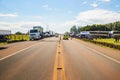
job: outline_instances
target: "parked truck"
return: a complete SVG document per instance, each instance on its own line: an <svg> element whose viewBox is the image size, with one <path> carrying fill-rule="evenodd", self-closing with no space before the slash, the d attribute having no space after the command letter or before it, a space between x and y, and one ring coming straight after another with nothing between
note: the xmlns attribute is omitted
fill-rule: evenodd
<svg viewBox="0 0 120 80"><path fill-rule="evenodd" d="M55 33L52 31L46 31L45 33L44 31L44 36L47 37L51 37L55 36Z"/></svg>
<svg viewBox="0 0 120 80"><path fill-rule="evenodd" d="M11 31L9 30L0 30L0 42L6 42L9 38L8 37L11 33Z"/></svg>
<svg viewBox="0 0 120 80"><path fill-rule="evenodd" d="M29 32L29 39L32 40L36 40L44 38L43 37L43 27L39 26L33 26L33 30L32 28Z"/></svg>

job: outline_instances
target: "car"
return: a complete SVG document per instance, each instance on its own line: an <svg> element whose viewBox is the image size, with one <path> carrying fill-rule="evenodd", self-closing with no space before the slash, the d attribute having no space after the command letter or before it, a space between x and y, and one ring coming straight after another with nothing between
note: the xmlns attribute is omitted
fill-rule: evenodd
<svg viewBox="0 0 120 80"><path fill-rule="evenodd" d="M68 40L69 39L69 35L63 35L63 40Z"/></svg>
<svg viewBox="0 0 120 80"><path fill-rule="evenodd" d="M56 34L55 37L59 37L60 36Z"/></svg>

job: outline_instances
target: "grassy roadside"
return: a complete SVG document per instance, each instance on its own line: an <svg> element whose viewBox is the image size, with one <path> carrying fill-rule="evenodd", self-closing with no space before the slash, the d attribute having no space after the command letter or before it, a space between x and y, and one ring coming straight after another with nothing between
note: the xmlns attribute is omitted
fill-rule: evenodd
<svg viewBox="0 0 120 80"><path fill-rule="evenodd" d="M24 34L25 35L17 35L13 34L6 37L9 39L9 40L5 42L0 42L0 46L10 43L23 41L28 41L29 39L28 35Z"/></svg>
<svg viewBox="0 0 120 80"><path fill-rule="evenodd" d="M97 45L100 45L108 47L115 49L120 50L120 42L117 43L113 41L115 40L111 38L112 39L104 39L92 40L91 41L87 39L79 39L87 42L93 43Z"/></svg>
<svg viewBox="0 0 120 80"><path fill-rule="evenodd" d="M28 41L29 39L28 35L17 35L11 34L13 35L7 36L9 37L9 41L22 41L20 40Z"/></svg>
<svg viewBox="0 0 120 80"><path fill-rule="evenodd" d="M114 42L116 41L112 38L108 38L110 39L95 39L92 41L100 42L111 43L111 44L120 45L120 41L118 42Z"/></svg>

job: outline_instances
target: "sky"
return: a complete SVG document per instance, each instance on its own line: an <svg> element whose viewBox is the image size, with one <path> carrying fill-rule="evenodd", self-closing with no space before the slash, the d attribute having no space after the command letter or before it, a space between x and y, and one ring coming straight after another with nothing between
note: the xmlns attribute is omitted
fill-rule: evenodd
<svg viewBox="0 0 120 80"><path fill-rule="evenodd" d="M32 29L33 26L42 26L44 29L44 31L51 30L58 33L63 33L70 30L70 28L74 25L78 26L82 26L94 24L105 24L117 21L120 21L120 1L118 0L0 0L0 30L11 30L13 34L14 33L19 31L27 34L28 30Z"/></svg>

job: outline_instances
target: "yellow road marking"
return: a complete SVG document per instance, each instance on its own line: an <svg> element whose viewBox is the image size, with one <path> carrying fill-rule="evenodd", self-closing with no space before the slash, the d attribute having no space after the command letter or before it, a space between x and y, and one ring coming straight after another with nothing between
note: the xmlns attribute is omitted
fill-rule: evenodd
<svg viewBox="0 0 120 80"><path fill-rule="evenodd" d="M53 80L66 80L65 74L64 63L63 59L62 46L60 42L59 42L57 46L56 54L54 67L53 76Z"/></svg>

